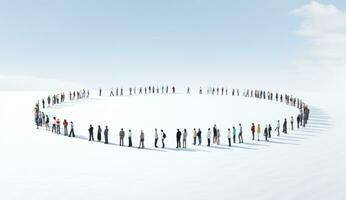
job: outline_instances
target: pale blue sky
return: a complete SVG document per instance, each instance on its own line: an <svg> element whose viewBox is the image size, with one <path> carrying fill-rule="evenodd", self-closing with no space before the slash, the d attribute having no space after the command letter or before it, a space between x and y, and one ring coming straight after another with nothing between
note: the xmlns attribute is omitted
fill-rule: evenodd
<svg viewBox="0 0 346 200"><path fill-rule="evenodd" d="M40 77L58 79L86 84L110 85L120 83L124 84L151 79L156 79L161 82L194 76L208 77L202 74L215 73L224 75L238 73L246 74L261 69L265 71L284 70L293 59L297 57L308 48L308 42L294 33L298 28L302 19L289 14L291 10L298 8L310 2L305 0L289 0L285 1L271 0L232 1L202 0L186 0L164 1L160 0L134 1L128 0L120 1L56 0L26 1L10 0L6 1L0 0L0 75L15 75ZM328 1L320 0L319 3L326 4L330 3L343 10L346 6L346 1L340 0Z"/></svg>

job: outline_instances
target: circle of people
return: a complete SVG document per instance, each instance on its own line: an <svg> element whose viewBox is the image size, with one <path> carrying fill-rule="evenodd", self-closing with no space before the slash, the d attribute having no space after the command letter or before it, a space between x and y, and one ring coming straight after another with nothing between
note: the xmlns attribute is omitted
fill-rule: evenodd
<svg viewBox="0 0 346 200"><path fill-rule="evenodd" d="M49 116L40 110L65 102L65 92L51 95L46 98L48 99L43 99L35 104L34 113L34 118L37 129L44 126L46 130L57 134L61 134L61 122L59 118L53 116L51 121ZM275 93L275 101L298 108L300 112L297 115L295 119L291 115L290 122L290 129L294 131L294 122L296 125L297 129L306 125L309 118L310 111L307 105L302 100L291 95ZM257 136L257 140L260 141L260 135L263 132L264 140L267 141L271 138L273 129L271 124L266 125L262 132L261 124L252 123L250 129L252 136L252 140L256 140L256 134ZM244 89L242 93L244 97L263 99L274 101L274 93L269 91ZM243 143L243 128L241 123L238 123L238 131L235 126L227 129L227 135L228 145L232 147L232 140L235 144L237 138L239 143ZM160 87L148 86L150 87L141 87L136 90L137 87L129 88L128 93L129 95L144 94L160 94ZM220 131L215 124L212 128L208 128L207 133L207 146L211 146L211 140L212 138L213 144L220 145ZM181 130L177 128L176 135L176 148L186 148L188 133L186 129ZM69 101L75 101L81 99L90 98L90 90L69 91ZM73 121L68 122L65 118L62 123L63 131L63 136L75 137L74 126ZM158 149L158 141L161 140L161 148L165 148L166 133L161 129L159 135L157 127L154 130L154 147ZM104 131L99 124L97 130L97 141L102 142L102 132L103 134L105 144L109 144L108 138L109 132L108 126L105 126ZM228 95L228 89L224 87L220 88L216 87L208 87L206 90L207 94L214 95ZM280 136L280 132L287 134L288 130L288 121L285 117L281 126L280 120L277 121L274 131ZM193 140L193 145L202 145L202 132L200 128L194 128L192 132ZM116 92L114 92L113 87L110 91L109 96L124 96L124 88L116 88ZM119 145L124 146L125 131L122 127L119 132ZM144 143L145 135L143 130L141 130L139 136L139 144L138 148L144 148ZM91 124L88 129L89 137L88 141L94 141L94 128ZM133 146L131 129L129 129L127 134L128 144L128 148ZM168 94L170 91L168 86L161 86L161 94ZM230 95L235 96L240 96L240 92L239 89L232 89ZM175 86L171 86L171 93L175 95L176 91ZM101 87L98 91L98 95L102 96L102 90ZM202 86L200 87L199 94L203 94ZM190 89L188 86L186 93L190 95Z"/></svg>

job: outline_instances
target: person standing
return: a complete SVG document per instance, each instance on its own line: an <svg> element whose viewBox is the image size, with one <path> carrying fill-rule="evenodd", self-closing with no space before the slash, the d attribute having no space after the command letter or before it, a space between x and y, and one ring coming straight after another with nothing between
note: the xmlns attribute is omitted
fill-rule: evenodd
<svg viewBox="0 0 346 200"><path fill-rule="evenodd" d="M57 127L57 134L61 134L60 129L60 119L57 119L56 124L57 124L56 129Z"/></svg>
<svg viewBox="0 0 346 200"><path fill-rule="evenodd" d="M285 117L283 125L283 133L287 134L287 120Z"/></svg>
<svg viewBox="0 0 346 200"><path fill-rule="evenodd" d="M217 129L217 142L216 140L217 145L220 145L220 138L221 136L220 131L221 130Z"/></svg>
<svg viewBox="0 0 346 200"><path fill-rule="evenodd" d="M89 132L89 141L92 141L90 140L94 141L93 133L93 129L94 129L92 126L91 124L88 130Z"/></svg>
<svg viewBox="0 0 346 200"><path fill-rule="evenodd" d="M236 129L233 125L232 132L233 130L233 143L236 143Z"/></svg>
<svg viewBox="0 0 346 200"><path fill-rule="evenodd" d="M166 135L162 129L161 130L161 136L162 144L162 148L165 148L165 144L164 141L166 137Z"/></svg>
<svg viewBox="0 0 346 200"><path fill-rule="evenodd" d="M98 142L102 141L101 140L101 138L102 130L100 125L98 125L97 138Z"/></svg>
<svg viewBox="0 0 346 200"><path fill-rule="evenodd" d="M57 132L56 127L56 117L53 117L52 130L52 134L53 132L56 133Z"/></svg>
<svg viewBox="0 0 346 200"><path fill-rule="evenodd" d="M292 115L291 118L291 122L290 120L291 126L291 131L293 131L294 127L294 120Z"/></svg>
<svg viewBox="0 0 346 200"><path fill-rule="evenodd" d="M128 138L128 144L129 142L128 147L132 147L132 133L131 129L129 129Z"/></svg>
<svg viewBox="0 0 346 200"><path fill-rule="evenodd" d="M64 136L68 136L68 123L65 118L63 122L64 132Z"/></svg>
<svg viewBox="0 0 346 200"><path fill-rule="evenodd" d="M199 127L197 134L199 144L197 145L201 145L202 141L202 132L200 128Z"/></svg>
<svg viewBox="0 0 346 200"><path fill-rule="evenodd" d="M280 120L277 121L277 127L276 125L275 131L277 131L277 136L280 136Z"/></svg>
<svg viewBox="0 0 346 200"><path fill-rule="evenodd" d="M197 133L196 129L194 127L193 134L193 142L194 140L193 145L196 145Z"/></svg>
<svg viewBox="0 0 346 200"><path fill-rule="evenodd" d="M256 139L255 138L255 126L253 122L251 128L252 136L252 140Z"/></svg>
<svg viewBox="0 0 346 200"><path fill-rule="evenodd" d="M216 143L217 135L217 131L216 124L214 124L213 131L213 143L215 144Z"/></svg>
<svg viewBox="0 0 346 200"><path fill-rule="evenodd" d="M210 146L210 144L211 132L210 128L208 128L207 135L208 146Z"/></svg>
<svg viewBox="0 0 346 200"><path fill-rule="evenodd" d="M50 116L46 115L46 119L45 123L46 131L50 131L50 127L49 122L50 122L49 117Z"/></svg>
<svg viewBox="0 0 346 200"><path fill-rule="evenodd" d="M120 141L120 146L124 146L124 139L125 133L122 127L119 133Z"/></svg>
<svg viewBox="0 0 346 200"><path fill-rule="evenodd" d="M111 88L110 95L110 96L114 96L114 92L113 88Z"/></svg>
<svg viewBox="0 0 346 200"><path fill-rule="evenodd" d="M99 88L99 96L102 96L102 90L103 89Z"/></svg>
<svg viewBox="0 0 346 200"><path fill-rule="evenodd" d="M268 141L268 131L267 124L264 130L265 141Z"/></svg>
<svg viewBox="0 0 346 200"><path fill-rule="evenodd" d="M179 129L177 129L176 137L177 143L177 144L176 148L180 148L181 146L181 133Z"/></svg>
<svg viewBox="0 0 346 200"><path fill-rule="evenodd" d="M155 143L154 144L156 149L158 147L157 144L159 138L156 127L155 130Z"/></svg>
<svg viewBox="0 0 346 200"><path fill-rule="evenodd" d="M257 126L257 135L258 141L260 141L259 136L260 138L261 128L259 123Z"/></svg>
<svg viewBox="0 0 346 200"><path fill-rule="evenodd" d="M272 129L271 124L269 124L268 129L268 137L271 138L271 133Z"/></svg>
<svg viewBox="0 0 346 200"><path fill-rule="evenodd" d="M239 134L238 135L239 143L243 143L242 130L242 126L240 122L239 124Z"/></svg>
<svg viewBox="0 0 346 200"><path fill-rule="evenodd" d="M104 135L105 140L104 144L108 144L108 135L109 129L108 131L108 126L105 126Z"/></svg>
<svg viewBox="0 0 346 200"><path fill-rule="evenodd" d="M183 138L183 148L187 149L186 148L187 137L188 133L187 135L187 131L188 130L184 129Z"/></svg>
<svg viewBox="0 0 346 200"><path fill-rule="evenodd" d="M231 131L229 127L228 130L227 135L229 146L231 146Z"/></svg>
<svg viewBox="0 0 346 200"><path fill-rule="evenodd" d="M297 127L299 130L300 122L300 114L298 114L297 117Z"/></svg>
<svg viewBox="0 0 346 200"><path fill-rule="evenodd" d="M140 143L138 148L143 148L144 150L144 134L143 130L141 130L140 137Z"/></svg>
<svg viewBox="0 0 346 200"><path fill-rule="evenodd" d="M72 121L70 123L70 130L69 137L75 137L74 129L74 125Z"/></svg>

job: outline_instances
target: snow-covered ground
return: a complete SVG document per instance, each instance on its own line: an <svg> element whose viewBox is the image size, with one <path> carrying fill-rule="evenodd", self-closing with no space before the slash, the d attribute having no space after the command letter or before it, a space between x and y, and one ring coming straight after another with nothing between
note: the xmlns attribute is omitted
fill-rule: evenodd
<svg viewBox="0 0 346 200"><path fill-rule="evenodd" d="M1 123L0 146L1 163L0 168L0 191L1 199L169 199L332 199L345 199L346 171L345 121L343 104L345 97L332 92L297 92L296 96L301 97L310 105L311 113L310 120L306 128L273 138L268 142L263 141L263 134L260 142L250 140L250 122L261 123L263 129L265 124L270 123L275 127L276 120L290 117L297 114L298 110L280 103L257 99L227 96L189 95L183 94L122 97L98 97L93 91L92 98L75 102L68 102L46 110L48 114L55 115L61 119L66 119L75 121L77 138L71 138L36 129L33 123L33 104L39 99L47 96L51 92L0 92L0 119ZM138 138L140 129L144 130L146 137L145 142L146 150L118 146L118 133L120 128L133 129L134 146L138 146ZM110 126L110 145L86 141L88 124ZM234 126L238 129L238 123L242 123L244 130L244 144L236 144L230 148L226 146L226 128ZM216 123L220 129L222 145L218 146L206 147L206 129ZM188 149L175 149L175 128L188 128ZM164 129L167 134L167 149L153 149L154 128ZM202 128L204 145L199 147L191 145L193 127Z"/></svg>

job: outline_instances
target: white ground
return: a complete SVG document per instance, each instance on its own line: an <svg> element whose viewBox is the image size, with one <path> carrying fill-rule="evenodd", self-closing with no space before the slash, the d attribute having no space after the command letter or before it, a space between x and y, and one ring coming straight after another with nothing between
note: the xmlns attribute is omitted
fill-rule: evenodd
<svg viewBox="0 0 346 200"><path fill-rule="evenodd" d="M2 126L0 137L0 191L1 199L180 199L337 199L345 199L346 173L345 119L343 109L344 97L329 93L312 93L306 92L298 94L311 105L311 118L307 127L303 130L290 132L286 135L279 138L275 137L269 142L250 142L249 126L251 122L264 124L269 122L274 126L276 120L296 114L298 110L279 103L241 97L194 95L187 96L182 94L111 98L107 97L90 99L58 106L46 111L61 118L75 121L76 133L80 137L74 139L35 129L32 119L33 103L39 98L47 96L48 92L0 92L0 119ZM203 127L203 143L205 144L205 127L211 127L215 122L221 130L222 145L215 147L192 147L191 127ZM148 149L140 150L136 148L119 147L113 143L118 144L118 132L120 127L133 129L134 145L138 145L138 134L140 129L144 129L146 136L145 144ZM110 145L96 142L91 143L86 140L88 126L91 122L95 128L98 124L110 126ZM226 146L226 128L236 125L240 122L244 125L245 144L237 144L230 148ZM188 150L175 150L175 132L176 128L189 128ZM155 127L164 129L168 136L166 149L153 149L153 136Z"/></svg>

